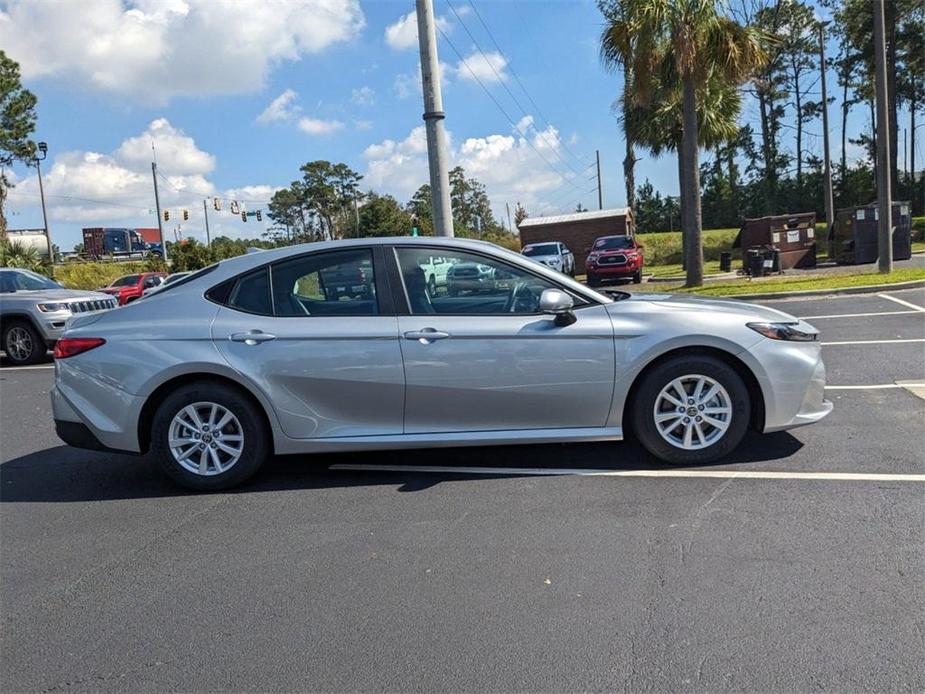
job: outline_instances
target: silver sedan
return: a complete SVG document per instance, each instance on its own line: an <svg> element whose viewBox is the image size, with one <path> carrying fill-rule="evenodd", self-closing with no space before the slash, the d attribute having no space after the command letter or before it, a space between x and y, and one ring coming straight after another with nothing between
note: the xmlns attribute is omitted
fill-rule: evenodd
<svg viewBox="0 0 925 694"><path fill-rule="evenodd" d="M451 239L387 238L332 242L281 248L227 260L184 278L121 310L73 318L56 348L56 380L51 396L58 435L67 443L82 447L152 454L172 479L200 491L231 487L251 477L269 455L398 448L618 440L631 433L656 459L689 466L719 459L737 447L749 427L769 433L819 421L833 409L824 398L825 374L817 332L811 325L779 311L745 303L664 295L601 294L515 253L484 242ZM476 293L438 293L428 287L424 267L435 254L456 265L489 266L491 279ZM325 285L345 276L369 290L343 294Z"/></svg>

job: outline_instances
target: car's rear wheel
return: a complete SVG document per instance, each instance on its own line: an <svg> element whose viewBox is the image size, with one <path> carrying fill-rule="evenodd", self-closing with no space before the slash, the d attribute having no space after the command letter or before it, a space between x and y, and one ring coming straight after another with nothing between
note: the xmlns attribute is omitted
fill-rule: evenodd
<svg viewBox="0 0 925 694"><path fill-rule="evenodd" d="M589 272L588 272L586 277L587 283L589 287L594 287L599 286L600 282L597 276Z"/></svg>
<svg viewBox="0 0 925 694"><path fill-rule="evenodd" d="M630 419L633 432L645 449L660 459L673 464L701 464L719 459L733 451L746 433L750 417L751 405L747 387L735 369L719 359L704 355L685 356L681 355L659 364L643 375L631 407Z"/></svg>
<svg viewBox="0 0 925 694"><path fill-rule="evenodd" d="M262 414L250 399L235 389L222 384L202 382L182 387L169 395L156 411L153 421L151 450L164 471L177 483L188 488L202 491L226 489L242 483L256 473L266 459L271 443Z"/></svg>
<svg viewBox="0 0 925 694"><path fill-rule="evenodd" d="M41 360L47 351L45 343L41 336L29 322L24 320L4 321L2 332L2 345L10 362L16 365L27 365L36 363Z"/></svg>

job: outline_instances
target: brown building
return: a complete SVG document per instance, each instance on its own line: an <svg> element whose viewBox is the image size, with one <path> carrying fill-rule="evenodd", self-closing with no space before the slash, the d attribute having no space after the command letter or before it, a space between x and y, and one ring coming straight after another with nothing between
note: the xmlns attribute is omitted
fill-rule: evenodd
<svg viewBox="0 0 925 694"><path fill-rule="evenodd" d="M594 240L598 237L612 235L634 235L635 229L632 212L630 208L616 208L607 210L589 211L564 215L530 218L524 219L518 226L522 247L531 244L554 241L563 242L575 256L576 273L585 274L585 261Z"/></svg>

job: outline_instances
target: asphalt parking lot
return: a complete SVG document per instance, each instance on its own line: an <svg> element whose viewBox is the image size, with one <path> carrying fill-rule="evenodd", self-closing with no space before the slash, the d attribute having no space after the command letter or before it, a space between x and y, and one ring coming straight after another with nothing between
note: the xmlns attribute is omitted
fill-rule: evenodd
<svg viewBox="0 0 925 694"><path fill-rule="evenodd" d="M632 442L327 455L276 459L248 487L233 493L194 495L176 489L146 459L70 449L57 441L50 414L51 367L0 368L0 605L2 609L2 687L4 691L295 690L482 691L923 691L925 679L925 390L925 340L925 289L866 295L761 302L811 320L822 332L834 414L816 426L768 436L750 435L731 461L694 470L669 469L655 464Z"/></svg>

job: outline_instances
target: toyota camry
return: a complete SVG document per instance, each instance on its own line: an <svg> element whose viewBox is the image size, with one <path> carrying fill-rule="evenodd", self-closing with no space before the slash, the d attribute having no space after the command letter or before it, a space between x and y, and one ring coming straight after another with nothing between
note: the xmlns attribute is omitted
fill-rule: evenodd
<svg viewBox="0 0 925 694"><path fill-rule="evenodd" d="M749 428L770 433L816 422L833 409L824 397L825 373L816 329L784 312L746 303L656 294L599 293L550 268L488 243L461 239L385 238L316 243L270 250L226 260L168 285L143 300L116 310L73 317L55 348L55 385L51 394L56 430L65 443L85 448L151 454L175 482L204 491L242 484L270 455L404 448L618 440L632 434L653 457L672 464L695 465L723 458L738 446ZM481 268L479 292L435 292L423 270L435 255L457 268ZM361 276L363 291L341 291L332 278Z"/></svg>

